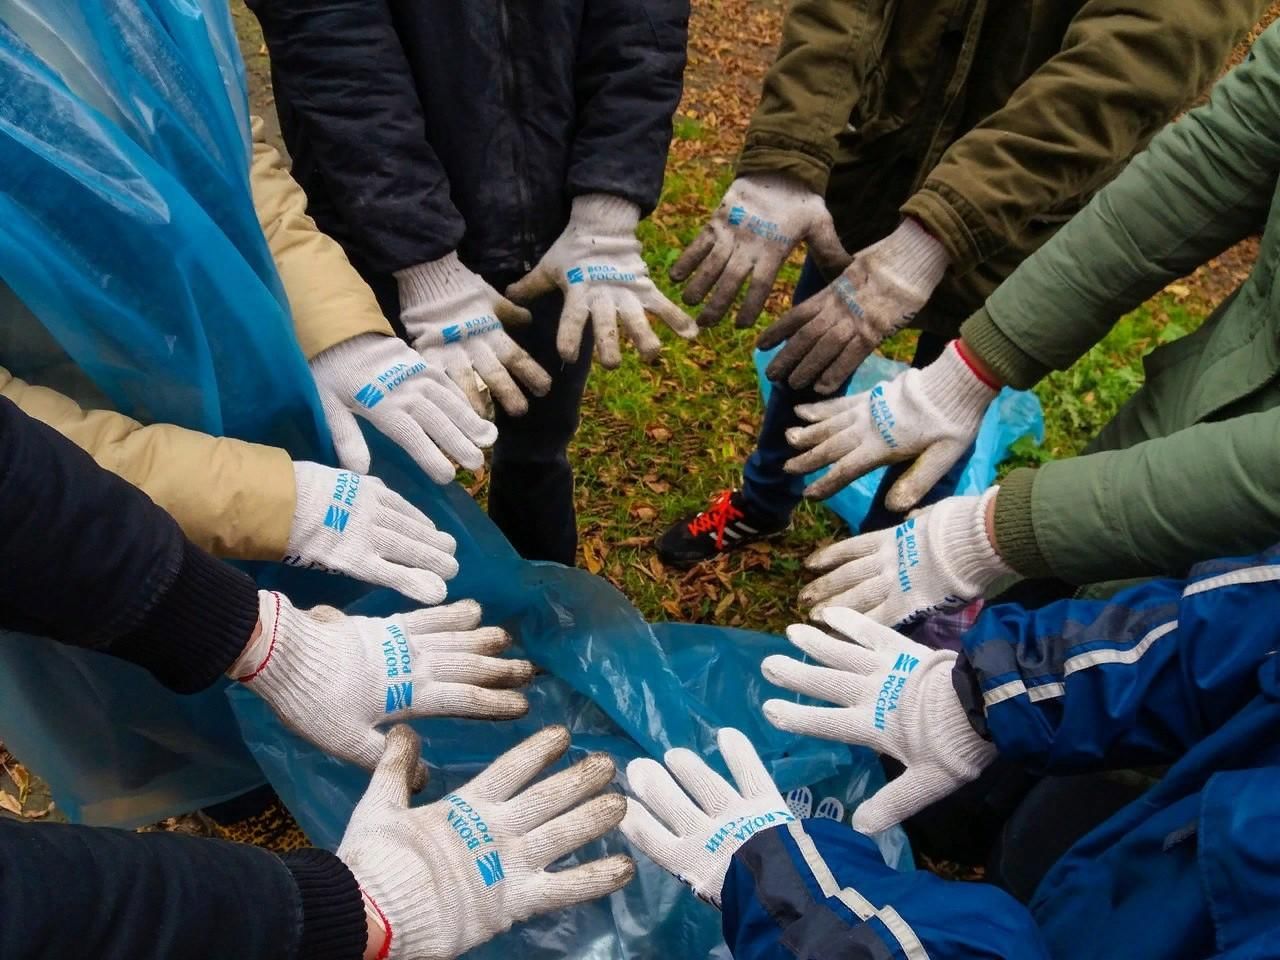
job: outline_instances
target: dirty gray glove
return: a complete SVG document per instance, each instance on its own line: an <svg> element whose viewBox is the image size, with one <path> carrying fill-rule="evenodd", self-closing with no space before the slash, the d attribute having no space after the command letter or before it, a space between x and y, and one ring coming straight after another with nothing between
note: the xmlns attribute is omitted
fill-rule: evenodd
<svg viewBox="0 0 1280 960"><path fill-rule="evenodd" d="M829 394L837 390L885 338L907 324L926 303L947 269L949 258L943 246L915 221L907 218L891 235L856 254L844 273L821 292L795 306L764 331L756 343L761 350L769 350L786 341L786 345L771 361L765 373L772 381L784 382L797 389L813 385L818 393Z"/></svg>
<svg viewBox="0 0 1280 960"><path fill-rule="evenodd" d="M685 304L696 305L712 292L697 321L703 326L712 326L721 320L749 276L751 282L736 319L737 328L753 326L762 310L782 265L799 243L806 242L815 260L834 270L849 262L823 199L793 179L780 175L749 175L735 178L709 222L670 269L671 280L681 282L693 274L683 294Z"/></svg>
<svg viewBox="0 0 1280 960"><path fill-rule="evenodd" d="M786 430L787 443L804 452L785 463L786 472L803 475L833 464L831 470L813 482L805 491L807 498L824 499L879 466L914 458L914 462L889 490L885 503L890 511L905 512L925 496L960 458L979 432L986 410L998 391L964 359L957 341L952 341L937 360L923 369L909 369L890 381L878 384L869 391L796 407L796 414L811 424Z"/></svg>
<svg viewBox="0 0 1280 960"><path fill-rule="evenodd" d="M509 301L463 264L455 254L397 272L403 324L415 349L429 362L439 366L464 393L478 414L486 411L476 378L485 384L496 402L511 416L527 413L528 404L517 380L535 397L547 394L552 380L544 369L504 331L503 324L522 325L532 321L529 312Z"/></svg>
<svg viewBox="0 0 1280 960"><path fill-rule="evenodd" d="M623 854L553 871L548 866L618 826L627 802L620 794L599 794L614 776L614 763L600 752L529 787L529 783L568 749L571 738L566 727L547 727L497 758L470 782L431 805L409 808L410 789L420 762L420 741L409 727L401 725L388 732L386 750L352 818L337 853L351 871L382 926L387 960L447 960L474 948L532 916L561 910L611 894L627 884L634 874L634 862Z"/></svg>
<svg viewBox="0 0 1280 960"><path fill-rule="evenodd" d="M603 367L614 369L621 363L619 324L644 360L655 360L662 347L645 314L653 314L684 339L693 339L699 330L696 323L658 290L649 276L636 233L641 211L635 203L608 194L586 194L574 198L567 228L529 274L510 286L506 294L515 301L528 302L558 287L565 297L557 334L557 350L567 364L578 358L586 325L591 321L597 358Z"/></svg>

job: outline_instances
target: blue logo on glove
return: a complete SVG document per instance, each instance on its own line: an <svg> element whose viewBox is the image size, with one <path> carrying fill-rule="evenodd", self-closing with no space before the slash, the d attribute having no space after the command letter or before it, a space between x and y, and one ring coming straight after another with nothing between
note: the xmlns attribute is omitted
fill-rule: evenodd
<svg viewBox="0 0 1280 960"><path fill-rule="evenodd" d="M877 431L890 450L897 448L898 442L893 434L893 428L896 424L892 411L885 397L884 384L878 384L870 392L870 416Z"/></svg>
<svg viewBox="0 0 1280 960"><path fill-rule="evenodd" d="M505 873L498 851L492 851L479 858L475 862L485 887L492 887L505 878Z"/></svg>
<svg viewBox="0 0 1280 960"><path fill-rule="evenodd" d="M910 518L895 528L899 588L904 593L910 592L912 588L910 569L919 565L920 561L919 547L914 528L916 523L915 518Z"/></svg>
<svg viewBox="0 0 1280 960"><path fill-rule="evenodd" d="M444 344L450 344L459 342L462 338L462 330L460 325L455 324L444 327L441 332L442 338Z"/></svg>
<svg viewBox="0 0 1280 960"><path fill-rule="evenodd" d="M578 284L584 282L585 277L582 267L574 267L566 270L566 278L570 284Z"/></svg>
<svg viewBox="0 0 1280 960"><path fill-rule="evenodd" d="M888 714L896 710L902 692L911 672L918 666L919 659L905 653L899 653L894 665L885 680L878 695L874 712L874 727L879 730L885 730Z"/></svg>
<svg viewBox="0 0 1280 960"><path fill-rule="evenodd" d="M745 208L741 206L735 206L731 208L728 217L728 223L732 226L740 226L744 221L746 214Z"/></svg>
<svg viewBox="0 0 1280 960"><path fill-rule="evenodd" d="M350 517L349 511L335 505L328 505L324 520L324 526L334 530L339 533L343 533Z"/></svg>
<svg viewBox="0 0 1280 960"><path fill-rule="evenodd" d="M370 383L360 388L354 395L355 401L367 409L371 409L384 399L384 395L374 384Z"/></svg>
<svg viewBox="0 0 1280 960"><path fill-rule="evenodd" d="M398 623L389 623L386 627L386 634L382 643L382 652L385 664L388 683L386 690L386 712L391 713L400 710L409 709L412 705L413 694L412 671L412 660L409 642L405 632Z"/></svg>

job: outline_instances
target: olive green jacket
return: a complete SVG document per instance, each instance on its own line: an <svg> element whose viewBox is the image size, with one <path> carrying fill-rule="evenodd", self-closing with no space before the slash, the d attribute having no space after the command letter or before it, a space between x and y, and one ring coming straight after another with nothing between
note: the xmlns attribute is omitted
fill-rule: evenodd
<svg viewBox="0 0 1280 960"><path fill-rule="evenodd" d="M1030 252L1041 245L1164 124L1193 100L1219 73L1231 49L1260 16L1263 0L792 0L777 60L769 72L737 166L738 174L779 173L791 175L825 197L850 252L886 236L905 214L918 218L946 247L953 266L917 323L931 329L951 333Z"/></svg>
<svg viewBox="0 0 1280 960"><path fill-rule="evenodd" d="M1264 229L1259 259L1247 279L1196 332L1159 348L1145 358L1146 381L1082 456L1012 473L1002 485L996 508L996 534L999 551L1024 575L1053 575L1077 583L1178 572L1197 561L1258 551L1280 541L1280 290L1275 283L1280 250L1280 29L1272 27L1258 39L1248 59L1219 83L1209 102L1169 127L1048 244L1028 259L964 326L963 337L982 359L1013 387L1028 387L1050 370L1066 369L1104 336L1122 314L1248 234Z"/></svg>

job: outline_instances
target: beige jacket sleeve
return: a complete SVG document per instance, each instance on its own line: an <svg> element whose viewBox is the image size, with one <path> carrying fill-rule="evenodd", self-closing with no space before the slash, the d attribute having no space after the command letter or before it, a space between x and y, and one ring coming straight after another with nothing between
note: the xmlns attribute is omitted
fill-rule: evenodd
<svg viewBox="0 0 1280 960"><path fill-rule="evenodd" d="M122 414L107 410L86 410L59 392L25 383L0 366L0 393L28 414L54 428L89 453L102 466L139 487L177 520L187 536L206 550L225 558L279 561L285 553L295 506L295 482L290 458L284 450L225 438L219 438L171 425L145 426Z"/></svg>
<svg viewBox="0 0 1280 960"><path fill-rule="evenodd" d="M308 361L333 345L365 333L394 335L373 294L347 258L339 244L320 231L306 212L306 196L287 170L279 151L265 142L263 121L253 117L253 152L251 182L254 204L290 305L297 339Z"/></svg>

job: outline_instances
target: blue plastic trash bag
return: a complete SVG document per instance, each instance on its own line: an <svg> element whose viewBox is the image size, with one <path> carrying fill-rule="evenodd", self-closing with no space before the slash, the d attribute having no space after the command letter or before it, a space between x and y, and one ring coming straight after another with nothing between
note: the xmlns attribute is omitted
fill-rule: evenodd
<svg viewBox="0 0 1280 960"><path fill-rule="evenodd" d="M988 407L977 437L973 453L964 467L955 494L960 495L979 494L994 483L998 465L1006 458L1012 445L1023 436L1031 435L1039 443L1044 441L1043 413L1038 398L1031 391L1018 391L1005 387ZM849 484L823 502L846 522L851 530L858 530L869 511L886 468L882 467ZM875 384L892 379L908 368L906 364L873 353L855 372L845 395L851 395L871 389ZM754 351L754 362L764 402L768 403L773 385L764 373L771 359L783 346L779 346L770 351ZM806 483L811 483L830 468L824 468L806 476Z"/></svg>
<svg viewBox="0 0 1280 960"><path fill-rule="evenodd" d="M245 83L225 0L0 0L0 351L0 364L30 382L58 389L89 407L285 447L294 458L333 462L332 449L308 369L292 335L290 315L250 201ZM488 622L507 626L521 650L547 673L533 685L531 714L516 724L426 720L418 725L433 772L430 798L471 776L503 748L547 723L569 723L577 751L605 748L620 762L680 744L711 754L713 729L730 723L748 731L784 789L803 788L837 799L846 813L883 778L867 751L782 734L762 723L760 658L787 647L779 637L684 624L648 626L619 592L586 572L523 562L461 487L434 487L397 448L370 435L376 473L456 537L461 568L449 594L481 601ZM29 637L0 636L0 733L49 783L59 804L74 820L129 826L235 795L268 777L316 841L333 848L368 775L324 757L282 729L263 703L242 688L177 698L136 667ZM534 922L485 949L528 957L704 956L721 950L717 916L643 858L638 882L607 901ZM302 605L324 602L358 613L384 614L410 606L401 596L334 577L263 563L252 568L261 585L285 590ZM889 862L909 865L904 839L896 832L884 841Z"/></svg>

